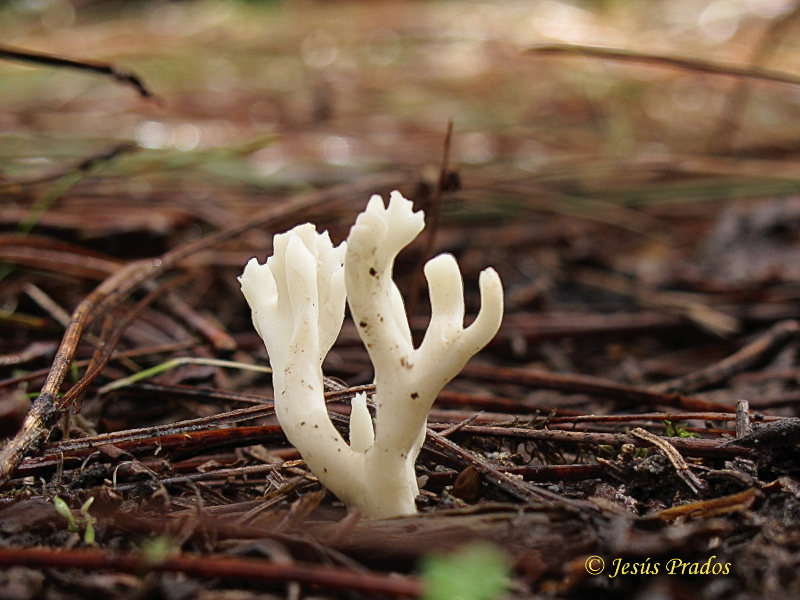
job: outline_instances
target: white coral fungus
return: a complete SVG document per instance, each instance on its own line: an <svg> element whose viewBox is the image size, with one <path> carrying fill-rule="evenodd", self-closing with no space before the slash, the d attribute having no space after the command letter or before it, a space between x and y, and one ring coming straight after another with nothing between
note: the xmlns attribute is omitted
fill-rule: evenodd
<svg viewBox="0 0 800 600"><path fill-rule="evenodd" d="M503 313L503 290L498 274L491 268L480 273L481 308L474 322L464 329L463 280L454 256L442 253L425 264L432 311L430 324L421 345L415 350L401 294L392 279L393 262L400 250L412 242L425 226L423 212L413 212L412 204L396 191L391 193L388 209L380 196L374 195L356 221L346 242L334 248L327 233L318 234L312 224L303 224L274 237L274 253L263 266L251 258L240 279L243 292L251 308L254 325L266 346L272 365L276 415L290 442L298 449L311 470L324 485L351 508L358 508L368 517L382 518L415 513L418 490L414 464L424 438L427 416L438 393L498 331ZM375 368L375 428L363 394L352 399L349 446L329 420L324 399L322 363L342 327L345 298Z"/></svg>

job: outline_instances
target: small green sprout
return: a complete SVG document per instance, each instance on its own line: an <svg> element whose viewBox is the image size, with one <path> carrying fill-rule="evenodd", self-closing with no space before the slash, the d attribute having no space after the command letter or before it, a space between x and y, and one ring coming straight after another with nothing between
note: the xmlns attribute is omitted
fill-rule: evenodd
<svg viewBox="0 0 800 600"><path fill-rule="evenodd" d="M145 540L141 545L144 562L151 567L160 565L167 561L176 550L175 546L171 539L165 536L158 536L153 538Z"/></svg>
<svg viewBox="0 0 800 600"><path fill-rule="evenodd" d="M272 373L272 370L268 367L233 361L209 358L183 357L178 357L164 362L152 367L138 372L130 376L119 379L104 386L98 390L98 395L102 395L110 391L121 388L152 377L182 365L191 364L222 367L233 368L264 373Z"/></svg>
<svg viewBox="0 0 800 600"><path fill-rule="evenodd" d="M496 546L480 543L467 546L455 554L430 556L423 561L422 568L425 590L423 600L495 600L501 597L507 588L510 580L510 571L507 558Z"/></svg>
<svg viewBox="0 0 800 600"><path fill-rule="evenodd" d="M89 509L94 501L94 496L84 502L79 511L81 515L82 519L77 519L65 501L57 496L53 500L54 508L58 514L67 520L68 524L68 530L71 532L79 532L83 523L84 535L84 543L88 545L94 544L96 537L94 525L97 521L96 517L90 516Z"/></svg>
<svg viewBox="0 0 800 600"><path fill-rule="evenodd" d="M68 521L68 530L71 532L76 532L80 530L79 526L69 507L65 501L59 497L54 497L53 502L54 506L57 513Z"/></svg>
<svg viewBox="0 0 800 600"><path fill-rule="evenodd" d="M681 438L694 437L700 437L697 433L686 431L687 424L683 423L676 426L671 420L664 420L663 422L665 426L665 437L677 437Z"/></svg>

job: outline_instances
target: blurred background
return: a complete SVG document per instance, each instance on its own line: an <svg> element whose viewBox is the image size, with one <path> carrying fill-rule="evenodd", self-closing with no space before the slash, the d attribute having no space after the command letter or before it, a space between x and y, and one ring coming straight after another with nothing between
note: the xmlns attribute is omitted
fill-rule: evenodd
<svg viewBox="0 0 800 600"><path fill-rule="evenodd" d="M0 39L4 45L107 63L136 72L165 103L145 102L129 89L92 75L0 61L0 176L40 173L59 161L103 150L112 141L134 141L149 156L260 186L322 184L388 168L439 165L447 119L455 121L452 160L481 181L538 182L576 192L574 200L614 195L615 201L644 202L668 196L748 195L783 186L798 173L782 162L763 170L753 158L784 158L798 150L800 86L671 67L566 56L543 56L524 52L528 46L553 43L609 46L641 53L681 56L796 73L800 68L796 19L797 3L789 0L617 0L574 2L543 0L488 2L257 2L204 0L181 2L103 2L59 0L11 0L0 3ZM672 193L654 183L668 170L721 176L735 173L738 185L722 194L708 182ZM146 196L153 182L143 175L125 183L131 195ZM721 160L720 154L738 156L742 161Z"/></svg>
<svg viewBox="0 0 800 600"><path fill-rule="evenodd" d="M800 2L785 0L691 0L351 2L275 1L102 2L59 0L11 0L0 3L0 41L8 47L103 63L137 74L158 98L145 100L133 89L93 73L0 60L0 223L23 232L31 229L126 259L153 255L245 219L261 206L303 191L385 172L421 174L432 190L442 158L448 121L454 122L450 159L456 193L446 194L441 214L448 233L440 234L436 247L459 254L468 282L485 265L498 265L509 292L510 308L535 310L591 301L599 310L617 310L640 291L667 288L717 295L701 298L701 304L724 304L748 298L793 303L800 294L800 171L797 158L800 151ZM270 244L270 232L250 231L240 245L227 245L205 259L231 270L222 279L227 283L256 250L262 259ZM694 309L698 297L658 299L654 304L689 317L716 335L730 335L739 325ZM248 329L238 292L233 289L227 321ZM335 240L342 239L353 216L325 215ZM617 48L623 55L586 55L586 48ZM633 305L653 306L638 296ZM602 272L576 272L587 265Z"/></svg>

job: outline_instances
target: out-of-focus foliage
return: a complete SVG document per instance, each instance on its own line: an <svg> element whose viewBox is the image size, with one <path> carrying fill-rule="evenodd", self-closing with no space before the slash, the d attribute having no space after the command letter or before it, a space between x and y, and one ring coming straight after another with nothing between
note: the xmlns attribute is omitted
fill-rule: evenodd
<svg viewBox="0 0 800 600"><path fill-rule="evenodd" d="M487 544L476 544L464 548L453 554L444 556L438 555L429 557L423 562L422 570L425 586L424 600L494 600L500 598L509 584L509 568L506 556L494 546Z"/></svg>
<svg viewBox="0 0 800 600"><path fill-rule="evenodd" d="M767 68L795 72L798 53L794 4L786 0L727 0L575 3L547 0L524 2L228 2L209 0L175 3L81 3L76 0L17 0L0 10L0 41L20 48L109 63L140 75L165 104L144 101L132 90L97 75L0 61L0 177L18 180L43 176L122 142L133 143L140 152L121 156L95 172L116 179L123 194L146 203L166 184L198 200L218 196L220 185L304 189L397 169L436 173L446 122L452 117L455 127L450 157L461 173L466 193L444 207L444 218L471 221L514 218L540 210L587 215L641 233L652 227L618 207L795 193L800 187L792 161L762 163L762 158L792 154L800 137L800 96L793 87L657 65L525 53L525 48L542 43L587 44L748 65L755 56Z"/></svg>

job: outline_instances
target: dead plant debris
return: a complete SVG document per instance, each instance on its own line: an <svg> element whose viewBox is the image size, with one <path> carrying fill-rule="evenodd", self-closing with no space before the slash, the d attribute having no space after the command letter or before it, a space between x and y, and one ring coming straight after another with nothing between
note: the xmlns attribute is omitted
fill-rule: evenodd
<svg viewBox="0 0 800 600"><path fill-rule="evenodd" d="M631 19L637 7L491 3L267 3L263 6L200 1L107 9L92 1L0 6L0 369L0 598L235 599L364 597L443 598L425 558L488 542L501 548L510 568L508 598L754 598L797 595L800 585L800 324L797 104L791 58L800 2L774 14L754 9L739 15L731 33L706 13L682 29L668 20ZM499 270L506 289L507 313L499 334L437 398L417 467L421 491L415 516L373 521L347 510L318 483L275 420L270 374L240 367L269 364L235 280L249 257L269 255L272 234L312 220L339 242L371 194L397 189L431 215L429 234L399 257L396 276L409 303L414 336L424 333L429 308L420 273L424 260L439 252L455 253L469 283L488 265ZM352 395L373 392L370 361L348 322L324 365L329 415L345 437ZM558 18L608 37L601 47L561 38ZM139 96L75 70L105 75L137 90ZM646 51L648 36L668 40L675 50ZM684 45L688 30L718 46ZM478 289L467 287L467 313L477 310ZM459 555L440 571L457 580Z"/></svg>

